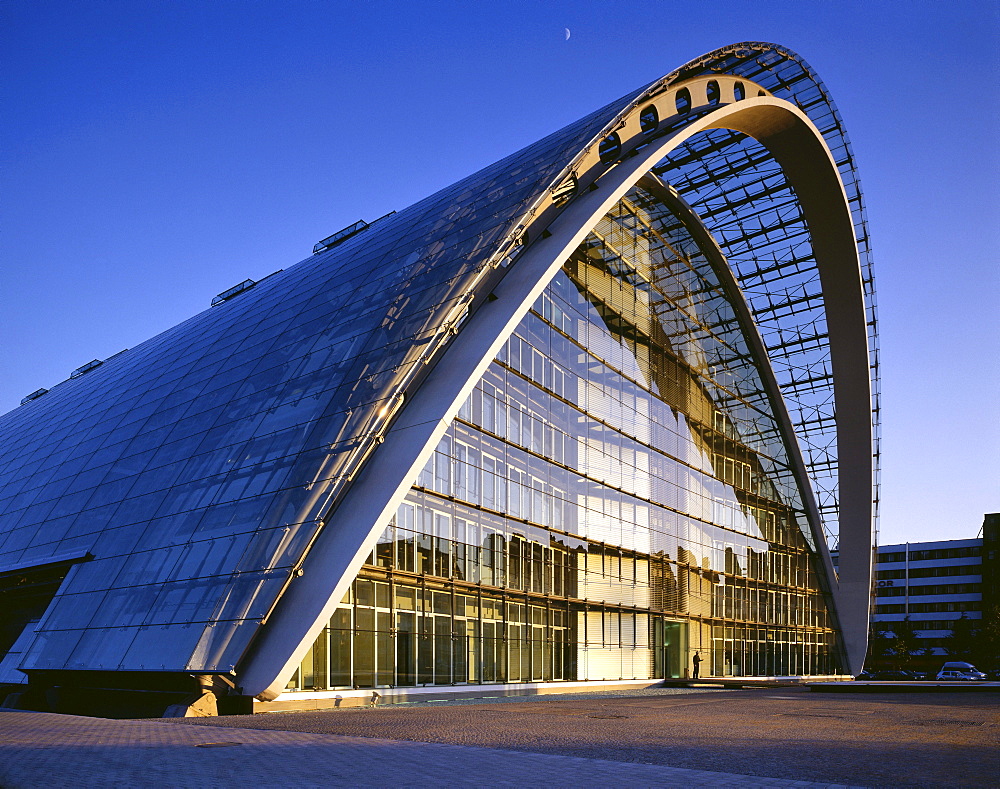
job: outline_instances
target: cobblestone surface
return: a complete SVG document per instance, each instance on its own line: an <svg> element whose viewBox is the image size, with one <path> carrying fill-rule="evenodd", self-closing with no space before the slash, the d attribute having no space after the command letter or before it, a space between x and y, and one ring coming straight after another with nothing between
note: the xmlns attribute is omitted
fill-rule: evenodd
<svg viewBox="0 0 1000 789"><path fill-rule="evenodd" d="M904 693L826 694L796 687L734 691L711 690L679 693L658 689L488 700L409 704L372 709L356 708L210 719L185 719L190 723L432 742L704 770L768 778L887 787L995 787L1000 785L1000 695L993 693Z"/></svg>
<svg viewBox="0 0 1000 789"><path fill-rule="evenodd" d="M86 789L164 787L200 788L385 786L400 787L542 786L829 787L835 784L765 778L581 757L518 752L474 747L244 728L180 726L174 722L108 720L42 713L0 712L0 785L5 789L70 786Z"/></svg>
<svg viewBox="0 0 1000 789"><path fill-rule="evenodd" d="M432 786L820 786L995 787L1000 773L1000 701L996 694L814 694L798 688L740 690L651 689L544 696L421 702L372 709L352 708L204 719L121 721L35 713L0 711L0 788L63 787L247 787Z"/></svg>

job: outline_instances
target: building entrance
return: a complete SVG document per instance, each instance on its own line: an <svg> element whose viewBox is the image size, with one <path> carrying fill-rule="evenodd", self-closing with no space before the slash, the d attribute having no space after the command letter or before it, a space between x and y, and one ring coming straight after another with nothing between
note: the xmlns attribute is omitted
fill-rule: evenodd
<svg viewBox="0 0 1000 789"><path fill-rule="evenodd" d="M661 620L660 627L656 629L658 643L654 653L656 662L655 669L655 676L667 679L677 679L683 677L685 665L684 658L686 654L687 636L687 622Z"/></svg>

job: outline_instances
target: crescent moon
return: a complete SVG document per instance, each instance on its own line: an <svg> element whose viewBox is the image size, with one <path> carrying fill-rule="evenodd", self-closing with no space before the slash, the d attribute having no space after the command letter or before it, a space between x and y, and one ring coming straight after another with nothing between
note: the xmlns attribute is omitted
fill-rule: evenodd
<svg viewBox="0 0 1000 789"><path fill-rule="evenodd" d="M565 27L565 40L569 41L571 34L570 29L566 28Z"/></svg>

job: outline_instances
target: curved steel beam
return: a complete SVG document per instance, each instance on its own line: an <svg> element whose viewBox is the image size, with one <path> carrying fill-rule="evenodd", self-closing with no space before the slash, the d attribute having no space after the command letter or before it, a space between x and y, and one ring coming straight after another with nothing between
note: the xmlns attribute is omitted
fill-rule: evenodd
<svg viewBox="0 0 1000 789"><path fill-rule="evenodd" d="M545 287L594 226L661 158L698 132L725 127L749 135L771 150L798 195L809 227L826 300L835 382L841 491L841 528L840 581L837 600L850 669L860 669L866 647L871 564L871 429L867 339L860 269L849 208L835 163L818 130L801 110L784 100L764 96L721 105L677 131L634 148L624 147L623 158L607 166L555 214L544 210L547 233L531 231L533 241L517 259L491 294L468 320L386 433L384 443L372 454L301 565L301 575L292 582L238 670L243 693L266 700L276 698L344 595L381 533L472 389ZM642 101L636 103L619 127L636 126Z"/></svg>

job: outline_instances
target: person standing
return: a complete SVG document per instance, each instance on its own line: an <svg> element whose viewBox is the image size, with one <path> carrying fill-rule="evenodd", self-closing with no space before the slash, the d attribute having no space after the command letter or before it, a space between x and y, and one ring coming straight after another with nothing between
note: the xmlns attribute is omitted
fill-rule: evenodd
<svg viewBox="0 0 1000 789"><path fill-rule="evenodd" d="M693 673L692 678L695 679L699 678L700 666L702 659L698 651L696 651L692 659L693 665Z"/></svg>

